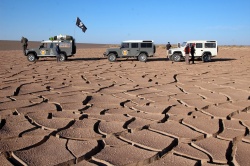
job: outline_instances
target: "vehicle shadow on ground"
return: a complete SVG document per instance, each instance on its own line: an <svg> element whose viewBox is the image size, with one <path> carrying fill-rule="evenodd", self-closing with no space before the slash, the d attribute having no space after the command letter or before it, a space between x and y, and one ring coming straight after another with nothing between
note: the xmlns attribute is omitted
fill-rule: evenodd
<svg viewBox="0 0 250 166"><path fill-rule="evenodd" d="M77 61L94 61L107 60L108 62L108 59L104 57L92 57L90 58L69 58L64 62ZM212 59L210 62L210 63L213 62L218 62L231 61L236 60L238 59L230 58L220 58L216 59ZM145 62L151 62L164 61L168 62L169 60L170 62L172 61L166 58L150 58ZM131 61L129 62L134 61L139 61L135 58L119 58L116 61L116 62ZM41 59L41 61L56 61L56 59L52 58L54 59L50 58L52 59ZM194 60L197 61L203 61L201 60ZM185 62L183 59L181 62Z"/></svg>
<svg viewBox="0 0 250 166"><path fill-rule="evenodd" d="M146 61L150 62L159 61L171 61L167 58L151 58L153 59L150 58Z"/></svg>
<svg viewBox="0 0 250 166"><path fill-rule="evenodd" d="M148 58L146 62L163 61L170 61L166 58ZM139 60L135 58L120 58L116 59L117 62L130 61L138 61L139 63Z"/></svg>
<svg viewBox="0 0 250 166"><path fill-rule="evenodd" d="M212 61L210 62L217 62L230 61L236 60L238 59L230 58L215 58L210 60Z"/></svg>
<svg viewBox="0 0 250 166"><path fill-rule="evenodd" d="M218 62L223 62L236 60L238 59L230 58L214 58L216 59L211 59L211 61L205 63ZM195 62L204 62L200 59L196 59ZM185 60L181 60L180 62L185 62ZM191 63L191 60L190 61Z"/></svg>
<svg viewBox="0 0 250 166"><path fill-rule="evenodd" d="M216 59L211 59L210 63L211 62L216 62L231 61L236 60L238 59L230 58L214 58ZM167 58L154 58L150 59L150 58L146 61L150 62L151 60L151 62L156 61L172 61ZM201 60L194 60L197 61L203 61ZM181 60L184 62L185 62L185 60Z"/></svg>
<svg viewBox="0 0 250 166"><path fill-rule="evenodd" d="M107 58L103 57L94 57L92 58L68 58L67 61L89 61L102 60L106 59L107 61Z"/></svg>
<svg viewBox="0 0 250 166"><path fill-rule="evenodd" d="M79 61L94 61L101 60L105 60L108 58L69 58L65 61L64 62ZM56 58L41 58L37 61L35 62L44 61L57 61Z"/></svg>
<svg viewBox="0 0 250 166"><path fill-rule="evenodd" d="M218 62L229 61L236 60L238 59L230 58L218 58L216 59L211 59L210 63L211 62ZM148 62L153 61L151 62L156 61L172 61L167 58L154 58L150 59L150 58L146 61L150 61ZM181 60L181 62L185 62L185 60ZM201 60L194 60L197 61L203 61Z"/></svg>

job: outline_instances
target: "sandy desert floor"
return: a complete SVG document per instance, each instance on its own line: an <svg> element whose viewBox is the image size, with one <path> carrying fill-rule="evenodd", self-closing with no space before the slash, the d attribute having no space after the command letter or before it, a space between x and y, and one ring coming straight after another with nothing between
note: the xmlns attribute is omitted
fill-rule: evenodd
<svg viewBox="0 0 250 166"><path fill-rule="evenodd" d="M0 50L0 160L3 165L71 165L75 164L84 166L101 165L127 165L131 166L140 165L160 166L165 165L250 165L250 73L250 47L220 47L218 57L208 64L197 60L195 65L185 65L185 62L174 63L166 60L164 47L158 47L155 58L150 58L145 64L134 59L122 59L112 63L101 56L105 48L89 47L78 49L77 55L64 62L58 64L54 58L41 59L35 63L28 62L21 50Z"/></svg>

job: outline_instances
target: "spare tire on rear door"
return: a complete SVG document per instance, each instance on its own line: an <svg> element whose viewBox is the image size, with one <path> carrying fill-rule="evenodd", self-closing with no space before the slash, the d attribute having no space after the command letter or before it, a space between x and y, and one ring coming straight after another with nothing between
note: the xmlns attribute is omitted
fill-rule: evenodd
<svg viewBox="0 0 250 166"><path fill-rule="evenodd" d="M156 46L154 44L153 48L154 46L153 51L155 54L156 52Z"/></svg>

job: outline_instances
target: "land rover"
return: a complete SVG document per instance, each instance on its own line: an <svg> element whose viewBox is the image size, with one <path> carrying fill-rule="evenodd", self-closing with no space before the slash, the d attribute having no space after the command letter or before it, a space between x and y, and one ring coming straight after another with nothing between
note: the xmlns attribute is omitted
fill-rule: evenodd
<svg viewBox="0 0 250 166"><path fill-rule="evenodd" d="M148 58L154 56L155 52L156 52L156 48L153 41L151 40L127 40L129 41L124 41L122 42L120 47L118 48L110 48L106 50L103 55L108 58L109 61L112 62L116 61L117 58L136 58L140 61L142 62L146 62Z"/></svg>
<svg viewBox="0 0 250 166"><path fill-rule="evenodd" d="M177 48L173 48L169 50L168 51L168 55L170 59L171 60L177 62L178 62L184 59L185 55L185 51L184 50L187 45L188 45L191 47L192 44L195 44L195 53L194 55L195 59L202 59L203 62L207 62L211 61L211 58L217 56L218 52L218 48L217 41L211 40L191 40L189 41L184 42ZM190 54L189 56L191 56Z"/></svg>
<svg viewBox="0 0 250 166"><path fill-rule="evenodd" d="M56 44L58 43L61 51L60 56L60 61L64 61L67 60L68 57L72 56L76 53L76 49L75 40L72 36L68 36L64 38L59 38L53 37L55 38L50 38L50 40L43 41L41 42L41 46L38 48L33 48L25 50L25 56L27 56L28 61L33 62L39 59L39 58L50 57L56 57L55 50Z"/></svg>

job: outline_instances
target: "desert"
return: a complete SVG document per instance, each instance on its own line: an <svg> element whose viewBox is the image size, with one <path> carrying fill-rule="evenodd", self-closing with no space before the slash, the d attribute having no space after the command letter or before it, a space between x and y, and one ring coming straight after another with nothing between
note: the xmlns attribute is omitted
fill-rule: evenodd
<svg viewBox="0 0 250 166"><path fill-rule="evenodd" d="M28 62L21 49L21 43L17 41L1 41L0 42L0 153L1 165L82 165L86 166L103 165L121 165L134 166L147 165L151 166L174 165L250 165L249 155L250 151L250 46L219 46L218 56L207 63L200 61L188 66L183 62L166 61L166 48L158 44L155 57L149 58L147 62L140 62L135 59L119 59L112 63L103 57L103 52L111 45L105 44L77 44L77 54L66 61L57 63L55 58L48 58L40 59L34 63ZM39 42L30 42L28 47L38 46Z"/></svg>

